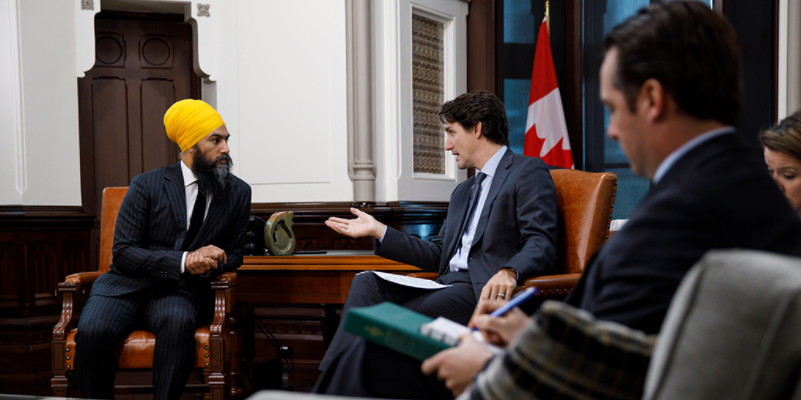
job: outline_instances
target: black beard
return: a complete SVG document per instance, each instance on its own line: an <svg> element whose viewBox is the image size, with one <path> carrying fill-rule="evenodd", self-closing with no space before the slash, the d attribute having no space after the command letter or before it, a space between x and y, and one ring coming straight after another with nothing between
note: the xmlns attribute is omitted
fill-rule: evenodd
<svg viewBox="0 0 801 400"><path fill-rule="evenodd" d="M200 193L211 194L218 199L223 197L230 183L232 174L230 170L233 165L231 158L228 154L223 154L212 161L208 161L204 154L197 148L193 157L193 165L191 169L197 178L198 189ZM217 163L222 160L226 160L227 163Z"/></svg>

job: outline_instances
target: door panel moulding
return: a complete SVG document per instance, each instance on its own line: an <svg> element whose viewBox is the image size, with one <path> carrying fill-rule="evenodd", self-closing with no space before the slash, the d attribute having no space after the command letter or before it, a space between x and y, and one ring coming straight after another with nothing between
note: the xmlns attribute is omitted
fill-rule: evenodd
<svg viewBox="0 0 801 400"><path fill-rule="evenodd" d="M182 11L185 21L191 24L193 28L193 65L196 74L203 78L205 82L212 82L217 80L217 63L218 57L217 34L217 15L224 2L213 0L102 0L103 9L112 9L116 11L159 12L171 12ZM75 4L76 65L76 74L78 78L85 77L84 73L92 68L95 63L95 30L94 23L95 15L101 11L101 0L73 0Z"/></svg>

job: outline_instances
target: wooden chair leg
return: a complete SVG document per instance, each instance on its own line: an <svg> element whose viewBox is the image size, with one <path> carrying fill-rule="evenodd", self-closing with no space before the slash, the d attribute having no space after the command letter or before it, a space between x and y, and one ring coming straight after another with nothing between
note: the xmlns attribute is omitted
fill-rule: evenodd
<svg viewBox="0 0 801 400"><path fill-rule="evenodd" d="M209 377L209 384L211 399L214 400L225 400L229 398L230 392L227 387L226 382L225 375L219 372L212 372Z"/></svg>
<svg viewBox="0 0 801 400"><path fill-rule="evenodd" d="M51 380L51 389L52 387L54 397L68 397L69 386L69 382L66 375L66 368L65 355L66 341L55 338L52 343L52 361L54 376Z"/></svg>
<svg viewBox="0 0 801 400"><path fill-rule="evenodd" d="M209 383L209 377L211 373L210 369L207 368L202 370L203 373L204 383L208 385ZM209 393L204 393L202 397L203 400L211 400L211 394Z"/></svg>
<svg viewBox="0 0 801 400"><path fill-rule="evenodd" d="M53 391L53 397L63 397L61 398L69 397L69 385L67 377L64 375L56 375L51 380L51 387Z"/></svg>
<svg viewBox="0 0 801 400"><path fill-rule="evenodd" d="M208 382L212 400L228 400L230 397L230 382L226 380L227 364L224 355L227 347L224 339L220 338L211 338L210 343L211 350L209 355L211 355Z"/></svg>
<svg viewBox="0 0 801 400"><path fill-rule="evenodd" d="M229 315L228 323L229 329L229 345L227 346L228 354L226 380L230 387L230 399L237 400L244 398L244 393L240 386L241 364L242 336L240 332L240 319L243 311L240 303L233 307L232 311Z"/></svg>

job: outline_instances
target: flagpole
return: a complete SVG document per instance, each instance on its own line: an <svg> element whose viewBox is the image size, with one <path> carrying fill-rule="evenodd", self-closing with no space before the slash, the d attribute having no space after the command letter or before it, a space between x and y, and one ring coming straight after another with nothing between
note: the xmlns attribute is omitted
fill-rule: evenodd
<svg viewBox="0 0 801 400"><path fill-rule="evenodd" d="M550 36L550 23L549 8L549 4L550 0L546 0L545 3L545 11L546 23L548 30Z"/></svg>

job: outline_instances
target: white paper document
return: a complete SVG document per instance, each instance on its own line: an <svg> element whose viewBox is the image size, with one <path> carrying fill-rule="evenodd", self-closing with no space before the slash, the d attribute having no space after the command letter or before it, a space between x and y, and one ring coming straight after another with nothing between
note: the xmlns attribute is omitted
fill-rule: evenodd
<svg viewBox="0 0 801 400"><path fill-rule="evenodd" d="M359 274L369 273L373 273L384 280L404 286L425 289L440 289L452 286L450 285L443 285L431 280L411 277L375 271L364 271Z"/></svg>
<svg viewBox="0 0 801 400"><path fill-rule="evenodd" d="M505 352L501 348L485 342L484 336L479 331L472 331L468 327L447 319L443 317L439 317L433 321L422 325L419 332L423 335L452 346L458 346L462 336L466 334L471 334L478 342L482 343L495 355L501 355Z"/></svg>

